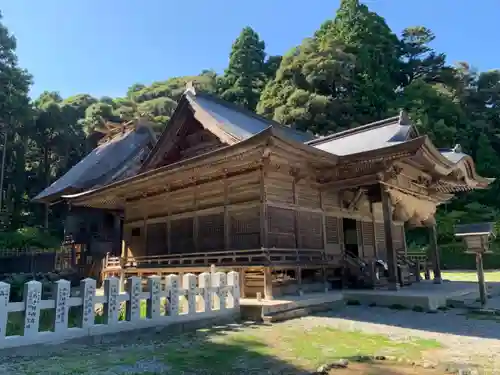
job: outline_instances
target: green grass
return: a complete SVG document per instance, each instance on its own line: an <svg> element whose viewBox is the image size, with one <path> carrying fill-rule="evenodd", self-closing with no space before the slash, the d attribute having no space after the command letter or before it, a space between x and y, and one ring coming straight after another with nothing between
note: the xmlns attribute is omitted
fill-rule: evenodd
<svg viewBox="0 0 500 375"><path fill-rule="evenodd" d="M298 325L285 323L268 326L245 327L235 331L218 331L204 330L173 336L165 334L154 336L149 340L133 341L133 337L114 345L83 347L68 346L52 355L45 355L35 359L31 358L22 363L23 373L35 373L37 369L44 368L47 373L60 374L74 373L83 374L99 373L121 365L131 364L144 359L153 360L169 368L168 373L174 375L185 373L219 374L223 373L230 374L257 373L266 373L273 371L292 375L315 370L318 366L342 358L350 358L360 356L386 355L411 360L420 359L423 353L440 348L439 344L432 340L407 340L400 342L392 340L385 336L336 330L325 326L316 326L309 328L303 328Z"/></svg>
<svg viewBox="0 0 500 375"><path fill-rule="evenodd" d="M442 273L442 278L452 281L462 281L477 282L477 275L476 271L446 271ZM485 278L486 282L500 282L500 270L498 271L485 271ZM423 274L422 277L423 279Z"/></svg>

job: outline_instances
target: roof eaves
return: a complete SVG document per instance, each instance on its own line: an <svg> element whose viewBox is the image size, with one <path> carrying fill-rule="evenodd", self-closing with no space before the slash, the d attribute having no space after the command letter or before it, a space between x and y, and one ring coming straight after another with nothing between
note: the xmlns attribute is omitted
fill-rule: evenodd
<svg viewBox="0 0 500 375"><path fill-rule="evenodd" d="M363 132L391 124L398 123L400 119L399 116L392 117L356 127L339 132L326 136L322 137L306 142L306 144L311 145L315 145L323 143L332 140L345 137Z"/></svg>
<svg viewBox="0 0 500 375"><path fill-rule="evenodd" d="M406 151L412 153L417 152L425 143L425 135L405 142L398 143L381 148L344 155L339 156L339 163L363 161L369 158L375 158L379 157L382 158L386 156L404 152Z"/></svg>
<svg viewBox="0 0 500 375"><path fill-rule="evenodd" d="M186 159L155 169L143 172L131 177L94 189L83 192L76 195L65 195L61 197L70 200L80 198L84 196L89 196L119 187L126 184L131 184L139 180L153 176L160 173L181 168L192 163L195 163L216 156L236 147L244 146L257 141L261 138L265 138L273 135L272 128L271 126L261 132L234 145L230 145L216 149L212 151Z"/></svg>

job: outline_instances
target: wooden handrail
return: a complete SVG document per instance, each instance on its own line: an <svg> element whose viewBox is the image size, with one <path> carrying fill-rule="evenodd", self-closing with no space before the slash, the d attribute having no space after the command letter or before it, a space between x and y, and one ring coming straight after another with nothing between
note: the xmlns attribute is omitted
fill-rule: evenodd
<svg viewBox="0 0 500 375"><path fill-rule="evenodd" d="M259 249L249 249L208 252L186 253L180 253L156 255L129 257L125 259L115 256L110 256L106 257L106 261L105 268L118 268L122 262L124 267L133 267L142 264L152 264L159 265L163 264L170 265L186 265L222 263L231 264L258 262L273 263L299 262L305 258L311 261L325 261L323 249L298 249L270 248L261 248ZM243 261L236 258L248 258Z"/></svg>

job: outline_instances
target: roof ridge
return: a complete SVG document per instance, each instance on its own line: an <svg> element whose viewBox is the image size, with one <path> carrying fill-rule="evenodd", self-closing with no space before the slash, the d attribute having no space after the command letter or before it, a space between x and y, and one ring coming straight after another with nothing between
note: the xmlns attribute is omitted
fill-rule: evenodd
<svg viewBox="0 0 500 375"><path fill-rule="evenodd" d="M304 131L297 129L294 125L288 126L280 123L274 120L267 118L256 113L244 107L238 105L234 103L229 102L218 97L198 89L194 90L188 87L185 92L193 95L203 97L207 99L215 102L230 109L232 109L256 119L263 121L267 123L272 126L275 126L279 128L288 128L298 133L310 134L314 136L312 132L308 131Z"/></svg>
<svg viewBox="0 0 500 375"><path fill-rule="evenodd" d="M366 131L386 125L395 122L399 123L400 117L399 115L366 124L357 126L353 128L348 129L326 136L319 138L306 142L306 144L310 145L314 145L322 143L326 141L330 141L330 140L347 136Z"/></svg>

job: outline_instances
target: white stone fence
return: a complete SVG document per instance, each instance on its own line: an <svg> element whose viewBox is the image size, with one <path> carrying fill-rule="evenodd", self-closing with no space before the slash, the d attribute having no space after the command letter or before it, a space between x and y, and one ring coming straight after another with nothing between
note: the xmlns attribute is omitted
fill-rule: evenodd
<svg viewBox="0 0 500 375"><path fill-rule="evenodd" d="M104 295L96 295L96 281L92 279L81 280L79 297L71 296L70 281L60 280L53 283L53 299L42 300L42 283L32 280L24 285L23 302L9 302L10 284L0 282L0 349L41 343L58 342L73 338L114 333L144 328L157 327L209 318L231 316L239 312L240 297L239 274L233 271L226 274L225 272L203 273L198 276L191 274L184 274L181 285L178 275L169 275L165 277L163 289L161 277L157 276L150 276L147 281L147 292L142 291L142 280L138 277L131 277L127 280L125 293L119 293L119 279L112 277L104 280ZM6 336L9 313L22 312L24 317L24 335ZM39 331L41 310L54 309L52 330L43 332ZM69 311L71 307L77 307L81 309L76 327L69 327ZM95 324L96 305L102 305L102 324ZM125 320L120 320L121 303L125 301ZM141 304L145 304L146 311L141 314Z"/></svg>

